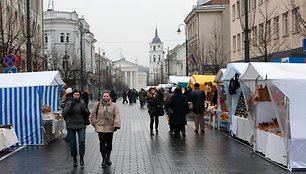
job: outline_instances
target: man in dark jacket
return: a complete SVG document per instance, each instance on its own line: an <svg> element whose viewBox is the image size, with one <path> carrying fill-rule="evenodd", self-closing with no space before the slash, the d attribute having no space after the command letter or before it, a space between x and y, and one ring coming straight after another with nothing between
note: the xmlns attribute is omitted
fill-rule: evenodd
<svg viewBox="0 0 306 174"><path fill-rule="evenodd" d="M140 107L143 108L143 106L144 106L147 94L147 93L142 87L141 90L139 92L139 97Z"/></svg>
<svg viewBox="0 0 306 174"><path fill-rule="evenodd" d="M200 127L201 131L201 133L204 133L205 131L204 119L205 105L206 95L205 97L205 92L200 89L198 83L196 83L194 84L195 90L191 92L190 101L193 105L193 110L192 108L194 115L195 113L195 128L194 132L197 133L198 133Z"/></svg>

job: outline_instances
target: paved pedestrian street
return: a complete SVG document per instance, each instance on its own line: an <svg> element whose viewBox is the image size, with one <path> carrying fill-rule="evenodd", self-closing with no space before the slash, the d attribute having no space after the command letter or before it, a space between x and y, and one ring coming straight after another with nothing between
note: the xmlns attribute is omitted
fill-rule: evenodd
<svg viewBox="0 0 306 174"><path fill-rule="evenodd" d="M122 105L119 99L117 103L121 112L121 129L114 134L113 149L111 156L112 165L106 168L102 169L101 164L102 159L99 150L99 144L98 137L91 126L87 127L86 141L85 168L72 167L72 160L67 143L61 137L46 145L42 146L27 146L11 155L0 162L0 174L70 174L77 173L92 174L104 173L127 174L175 174L179 173L186 174L190 173L195 174L274 174L280 174L291 173L273 164L253 153L252 149L237 142L222 133L207 126L205 134L194 134L194 123L191 117L186 128L187 139L179 138L175 138L170 135L166 117L160 117L159 135L149 136L149 116L146 109L140 109L139 103L131 105ZM293 172L296 173L306 173L304 172Z"/></svg>

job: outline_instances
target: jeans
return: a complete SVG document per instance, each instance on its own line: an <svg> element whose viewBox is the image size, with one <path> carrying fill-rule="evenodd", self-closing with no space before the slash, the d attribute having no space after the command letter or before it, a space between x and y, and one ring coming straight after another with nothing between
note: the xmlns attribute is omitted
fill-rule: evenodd
<svg viewBox="0 0 306 174"><path fill-rule="evenodd" d="M204 120L204 114L202 113L195 113L195 130L199 130L200 127L200 130L204 130L205 129Z"/></svg>
<svg viewBox="0 0 306 174"><path fill-rule="evenodd" d="M71 153L72 156L75 157L77 156L77 147L76 134L78 134L79 152L80 156L84 156L85 152L85 138L86 128L82 128L84 129L67 129L67 136L69 140L70 149Z"/></svg>

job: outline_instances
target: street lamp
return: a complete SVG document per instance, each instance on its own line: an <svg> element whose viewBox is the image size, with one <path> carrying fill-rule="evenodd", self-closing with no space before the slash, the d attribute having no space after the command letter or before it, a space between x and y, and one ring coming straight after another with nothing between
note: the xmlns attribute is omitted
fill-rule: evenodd
<svg viewBox="0 0 306 174"><path fill-rule="evenodd" d="M179 34L181 33L180 27L183 26L184 26L185 32L185 42L186 56L186 76L188 76L188 56L187 52L188 54L187 48L187 44L188 46L187 41L187 29L186 25L182 23L182 24L179 25L177 31L178 35Z"/></svg>
<svg viewBox="0 0 306 174"><path fill-rule="evenodd" d="M27 15L26 13L27 17L27 30L26 28L27 36L27 40L26 44L27 52L27 72L31 72L32 70L32 60L31 56L32 50L31 44L32 46L31 39L31 35L30 31L31 29L30 24L31 26L30 21L31 23L30 18L31 20L30 15L30 0L28 0L26 1L27 9L26 7Z"/></svg>
<svg viewBox="0 0 306 174"><path fill-rule="evenodd" d="M90 33L89 30L84 28L82 23L80 20L80 29L79 27L80 31L80 62L81 66L80 71L80 90L83 91L83 80L84 82L83 73L83 34ZM82 20L84 19L79 19Z"/></svg>

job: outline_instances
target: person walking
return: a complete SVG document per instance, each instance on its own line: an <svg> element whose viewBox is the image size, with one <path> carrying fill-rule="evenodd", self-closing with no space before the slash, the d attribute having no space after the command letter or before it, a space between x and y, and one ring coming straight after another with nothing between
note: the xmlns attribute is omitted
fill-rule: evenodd
<svg viewBox="0 0 306 174"><path fill-rule="evenodd" d="M171 99L174 94L173 92L172 94L172 88L171 86L165 94L165 100L164 105L166 113L168 117L168 121L169 129L170 127L169 133L172 134L174 133L174 129L172 123L172 119L173 109L171 105Z"/></svg>
<svg viewBox="0 0 306 174"><path fill-rule="evenodd" d="M111 101L114 103L116 103L117 97L117 93L113 90L112 89L110 93Z"/></svg>
<svg viewBox="0 0 306 174"><path fill-rule="evenodd" d="M102 164L102 168L104 168L112 164L110 157L112 149L113 133L120 129L120 117L119 110L115 103L114 104L111 100L110 94L108 91L104 91L102 95L102 100L97 102L94 106L94 110L92 112L91 118L91 122L95 130L98 134L100 145L100 151L103 159Z"/></svg>
<svg viewBox="0 0 306 174"><path fill-rule="evenodd" d="M60 105L62 110L64 110L66 103L72 99L73 97L72 92L73 92L72 88L68 87L70 88L66 88L65 93L62 97L61 99L61 103ZM69 141L68 136L67 134L66 137L63 139L67 142Z"/></svg>
<svg viewBox="0 0 306 174"><path fill-rule="evenodd" d="M67 135L69 142L71 155L73 158L73 166L76 167L78 166L77 155L77 148L76 133L78 136L79 149L80 161L80 166L84 168L85 141L86 121L84 120L88 120L90 113L86 105L81 98L81 94L79 90L74 90L72 93L73 98L69 101L66 104L62 113L65 120L66 121Z"/></svg>
<svg viewBox="0 0 306 174"><path fill-rule="evenodd" d="M122 93L123 100L122 104L123 102L123 104L128 103L127 98L127 93L124 89Z"/></svg>
<svg viewBox="0 0 306 174"><path fill-rule="evenodd" d="M158 92L157 93L156 89L151 87L149 90L148 97L147 95L148 105L148 112L150 116L150 135L154 135L153 130L153 125L155 121L155 128L156 134L158 134L159 116L163 115L162 112L163 112L162 103L162 98Z"/></svg>
<svg viewBox="0 0 306 174"><path fill-rule="evenodd" d="M142 87L141 90L139 92L139 97L140 107L143 108L144 106L147 94L147 93Z"/></svg>
<svg viewBox="0 0 306 174"><path fill-rule="evenodd" d="M185 126L187 123L186 114L187 114L189 109L188 104L188 103L185 96L182 93L182 91L180 87L176 87L174 93L174 94L171 98L171 107L173 110L173 112L171 116L172 117L171 122L172 127L173 125L174 131L174 137L177 138L179 137L181 131L183 137L185 138L186 137L185 130Z"/></svg>
<svg viewBox="0 0 306 174"><path fill-rule="evenodd" d="M206 99L205 92L200 89L198 83L196 83L194 84L195 90L191 92L190 99L190 103L191 101L193 106L192 110L195 115L195 128L194 132L197 134L199 131L199 127L201 131L201 133L205 133L204 117L205 107L205 101Z"/></svg>

